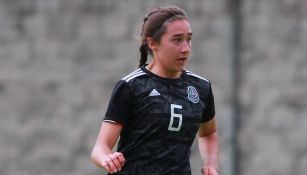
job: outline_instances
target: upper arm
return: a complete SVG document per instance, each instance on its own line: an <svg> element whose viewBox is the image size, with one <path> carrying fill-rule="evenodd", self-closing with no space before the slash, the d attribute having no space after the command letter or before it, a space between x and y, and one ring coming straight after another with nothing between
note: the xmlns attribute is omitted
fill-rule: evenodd
<svg viewBox="0 0 307 175"><path fill-rule="evenodd" d="M102 144L107 146L111 149L112 149L116 142L118 138L123 127L121 124L108 122L102 122L102 123L96 142L96 144L100 145Z"/></svg>
<svg viewBox="0 0 307 175"><path fill-rule="evenodd" d="M127 83L126 81L120 80L115 86L112 93L108 106L104 119L104 120L108 120L116 122L122 124L124 127L127 123L128 119L132 114L132 101L133 101L132 97L132 93L130 87Z"/></svg>
<svg viewBox="0 0 307 175"><path fill-rule="evenodd" d="M216 130L216 126L215 117L212 118L212 119L206 122L201 123L198 131L198 136L200 137L204 137L209 135L215 132Z"/></svg>
<svg viewBox="0 0 307 175"><path fill-rule="evenodd" d="M215 114L215 109L214 98L211 85L209 82L208 91L208 92L206 96L205 95L206 100L206 104L204 109L203 110L203 115L202 122L208 122L214 118Z"/></svg>

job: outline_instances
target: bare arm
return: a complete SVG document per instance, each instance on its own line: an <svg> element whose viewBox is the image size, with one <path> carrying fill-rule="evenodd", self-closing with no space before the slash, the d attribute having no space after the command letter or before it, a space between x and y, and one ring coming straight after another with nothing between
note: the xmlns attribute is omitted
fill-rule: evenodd
<svg viewBox="0 0 307 175"><path fill-rule="evenodd" d="M121 170L121 168L124 164L125 160L122 153L116 152L113 153L112 150L118 138L122 128L122 125L114 123L104 122L103 122L100 130L95 144L91 154L91 158L94 163L98 166L105 169L106 171L110 173L114 173Z"/></svg>
<svg viewBox="0 0 307 175"><path fill-rule="evenodd" d="M207 122L201 124L201 125L198 132L199 140L199 148L202 159L204 162L203 168L202 169L203 175L218 175L217 171L218 167L218 148L219 150L218 143L218 135L217 137L215 118L213 118L213 119Z"/></svg>

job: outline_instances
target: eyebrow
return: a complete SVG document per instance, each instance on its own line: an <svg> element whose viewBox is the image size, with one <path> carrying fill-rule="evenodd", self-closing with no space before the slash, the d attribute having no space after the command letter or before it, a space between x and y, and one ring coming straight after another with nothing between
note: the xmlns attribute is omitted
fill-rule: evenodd
<svg viewBox="0 0 307 175"><path fill-rule="evenodd" d="M171 37L179 37L185 34L175 34ZM192 33L188 33L188 36L192 36Z"/></svg>

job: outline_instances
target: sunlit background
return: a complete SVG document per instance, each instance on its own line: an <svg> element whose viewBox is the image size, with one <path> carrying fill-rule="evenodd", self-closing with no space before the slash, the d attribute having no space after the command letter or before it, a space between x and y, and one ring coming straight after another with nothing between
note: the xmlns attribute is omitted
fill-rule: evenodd
<svg viewBox="0 0 307 175"><path fill-rule="evenodd" d="M136 69L139 61L139 46L140 30L144 16L150 9L166 5L176 5L186 10L192 26L193 36L192 43L193 47L188 69L211 80L215 97L220 145L219 167L221 175L306 175L307 155L307 1L299 0L0 0L0 175L92 175L107 174L90 162L90 154L100 127L112 89L116 81ZM192 148L191 163L193 175L200 174L201 161L196 141Z"/></svg>

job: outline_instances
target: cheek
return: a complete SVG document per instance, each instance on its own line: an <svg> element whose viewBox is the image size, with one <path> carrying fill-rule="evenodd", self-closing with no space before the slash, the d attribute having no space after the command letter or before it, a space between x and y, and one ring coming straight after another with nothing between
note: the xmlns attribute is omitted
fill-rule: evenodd
<svg viewBox="0 0 307 175"><path fill-rule="evenodd" d="M179 53L179 49L176 45L172 44L174 43L164 42L159 49L159 55L161 56L158 56L164 60L164 62L171 62Z"/></svg>
<svg viewBox="0 0 307 175"><path fill-rule="evenodd" d="M167 47L169 48L164 48L162 53L166 60L164 61L171 61L177 54L178 53L176 49L175 48Z"/></svg>
<svg viewBox="0 0 307 175"><path fill-rule="evenodd" d="M164 48L164 53L170 56L170 55L174 55L178 54L179 50L179 48L173 44L168 44L170 45L166 45L168 46Z"/></svg>

